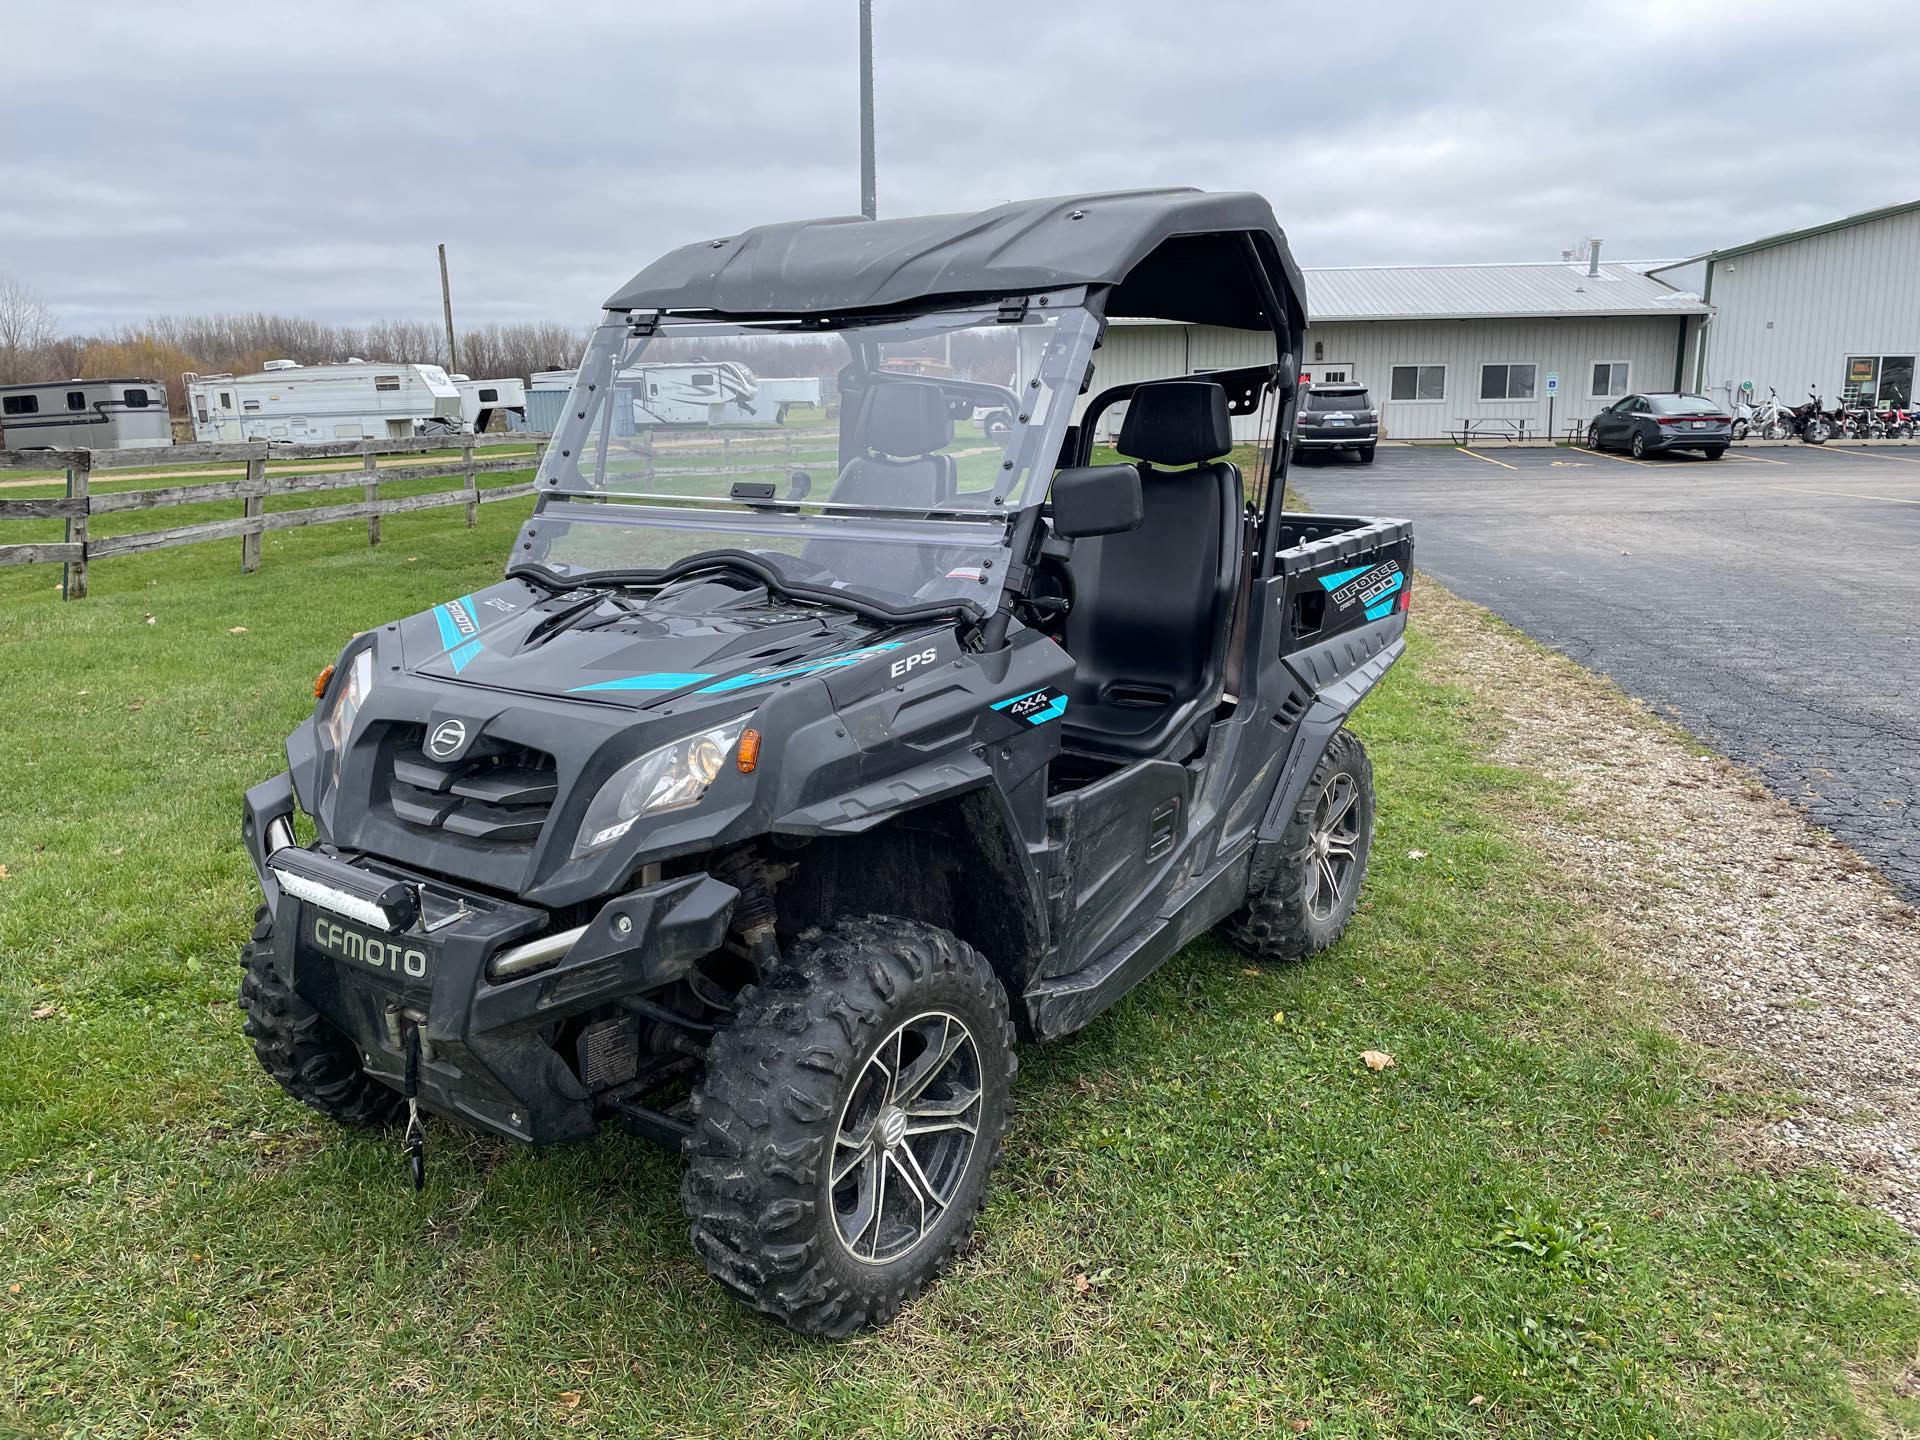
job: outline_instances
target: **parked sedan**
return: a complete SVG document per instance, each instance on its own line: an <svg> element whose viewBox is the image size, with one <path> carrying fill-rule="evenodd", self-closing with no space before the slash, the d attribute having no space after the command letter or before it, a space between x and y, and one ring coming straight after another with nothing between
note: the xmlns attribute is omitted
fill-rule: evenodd
<svg viewBox="0 0 1920 1440"><path fill-rule="evenodd" d="M1636 460L1649 454L1694 449L1713 461L1721 458L1732 438L1732 418L1719 403L1700 395L1682 392L1660 392L1627 396L1595 417L1588 429L1588 446L1595 449L1626 449Z"/></svg>
<svg viewBox="0 0 1920 1440"><path fill-rule="evenodd" d="M1309 385L1297 419L1295 449L1325 451L1349 449L1356 451L1362 463L1373 462L1378 436L1378 413L1367 390L1360 385L1328 383Z"/></svg>

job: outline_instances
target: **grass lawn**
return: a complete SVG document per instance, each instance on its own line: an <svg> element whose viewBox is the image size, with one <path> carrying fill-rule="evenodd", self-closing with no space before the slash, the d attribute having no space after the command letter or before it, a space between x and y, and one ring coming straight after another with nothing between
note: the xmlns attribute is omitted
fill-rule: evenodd
<svg viewBox="0 0 1920 1440"><path fill-rule="evenodd" d="M278 769L281 737L309 708L311 679L353 632L473 588L496 574L527 501L491 505L470 533L455 510L389 517L377 551L356 524L268 534L263 569L244 577L228 543L99 563L88 602L60 604L52 567L0 572L0 1434L88 1435L911 1435L1857 1436L1920 1425L1912 1372L1920 1339L1915 1246L1816 1174L1749 1174L1715 1140L1768 1104L1657 1028L1653 983L1609 953L1501 817L1518 804L1558 804L1536 779L1488 763L1489 716L1432 677L1424 636L1360 714L1383 798L1368 898L1340 947L1287 970L1258 970L1213 940L1196 944L1074 1041L1024 1053L1006 1164L960 1268L888 1331L835 1347L795 1339L742 1311L709 1283L689 1250L669 1155L621 1135L541 1154L433 1126L429 1189L412 1194L396 1140L343 1133L280 1095L251 1059L233 998L255 890L238 838L240 790ZM1396 1057L1377 1074L1359 1059L1370 1048Z"/></svg>

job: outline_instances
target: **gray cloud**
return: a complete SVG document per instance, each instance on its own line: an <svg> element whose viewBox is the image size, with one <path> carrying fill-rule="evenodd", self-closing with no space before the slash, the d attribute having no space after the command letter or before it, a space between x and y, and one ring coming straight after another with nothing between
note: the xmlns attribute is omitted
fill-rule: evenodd
<svg viewBox="0 0 1920 1440"><path fill-rule="evenodd" d="M627 275L665 247L767 220L857 209L853 0L802 4L493 3L107 4L9 7L5 46L27 82L0 87L0 267L46 295L71 330L93 330L155 314L268 309L340 321L437 315L436 241L449 243L459 320L581 319ZM1271 197L1305 264L1548 258L1586 233L1605 235L1611 257L1673 256L1920 195L1920 32L1906 3L1864 3L1813 36L1805 6L1648 0L1643 3L1303 6L1231 0L1035 4L1033 0L876 0L881 212L969 208L1016 196L1156 184L1258 189Z"/></svg>

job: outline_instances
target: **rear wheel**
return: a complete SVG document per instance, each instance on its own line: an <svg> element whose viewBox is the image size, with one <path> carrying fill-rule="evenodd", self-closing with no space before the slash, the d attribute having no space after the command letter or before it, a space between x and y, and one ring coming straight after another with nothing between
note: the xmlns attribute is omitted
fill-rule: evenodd
<svg viewBox="0 0 1920 1440"><path fill-rule="evenodd" d="M1230 942L1256 960L1276 962L1301 958L1328 948L1338 940L1356 908L1368 864L1373 829L1374 796L1371 766L1361 742L1342 728L1329 742L1278 843L1281 856L1269 882L1220 928Z"/></svg>
<svg viewBox="0 0 1920 1440"><path fill-rule="evenodd" d="M1726 446L1706 447L1702 453L1707 460L1718 460L1722 458L1726 451Z"/></svg>
<svg viewBox="0 0 1920 1440"><path fill-rule="evenodd" d="M1358 448L1359 463L1366 464L1374 463L1376 445L1366 445Z"/></svg>
<svg viewBox="0 0 1920 1440"><path fill-rule="evenodd" d="M396 1121L403 1103L400 1095L364 1073L356 1046L293 990L273 966L271 914L263 907L257 911L253 935L241 954L245 972L238 997L246 1015L244 1030L263 1069L292 1097L340 1123L367 1128L383 1127Z"/></svg>
<svg viewBox="0 0 1920 1440"><path fill-rule="evenodd" d="M738 1019L714 1040L693 1099L694 1123L681 1195L696 1251L714 1278L741 1299L800 1333L836 1337L889 1320L948 1265L970 1234L1001 1145L1015 1060L1007 999L985 958L944 930L893 916L842 920L793 944L779 969L742 995Z"/></svg>
<svg viewBox="0 0 1920 1440"><path fill-rule="evenodd" d="M1643 460L1647 452L1644 435L1636 431L1632 438L1630 446L1630 453L1635 460Z"/></svg>

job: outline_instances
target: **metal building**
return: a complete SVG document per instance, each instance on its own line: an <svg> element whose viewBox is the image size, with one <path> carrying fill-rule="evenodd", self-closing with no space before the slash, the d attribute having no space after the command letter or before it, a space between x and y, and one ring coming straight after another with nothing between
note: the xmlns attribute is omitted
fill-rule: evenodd
<svg viewBox="0 0 1920 1440"><path fill-rule="evenodd" d="M1920 353L1920 199L1717 250L1654 272L1670 283L1697 291L1714 308L1711 320L1701 329L1689 359L1690 387L1730 403L1748 391L1763 399L1771 387L1788 403L1798 403L1811 385L1826 398L1907 407L1915 403L1915 356Z"/></svg>
<svg viewBox="0 0 1920 1440"><path fill-rule="evenodd" d="M1366 383L1383 412L1384 433L1390 439L1438 439L1471 423L1495 427L1487 433L1566 436L1625 393L1681 386L1691 338L1709 309L1702 299L1647 273L1647 266L1599 261L1597 244L1591 255L1567 262L1306 269L1309 324L1300 370L1315 379ZM1264 363L1273 359L1269 338L1240 332L1150 323L1114 326L1097 358L1095 390L1128 380L1218 367ZM1237 437L1251 441L1261 427L1250 418L1236 422Z"/></svg>

